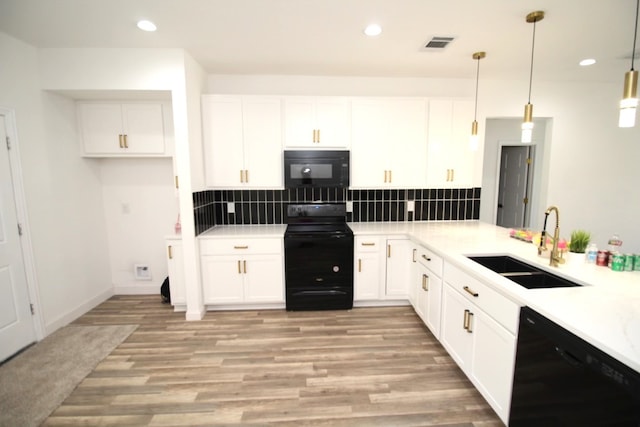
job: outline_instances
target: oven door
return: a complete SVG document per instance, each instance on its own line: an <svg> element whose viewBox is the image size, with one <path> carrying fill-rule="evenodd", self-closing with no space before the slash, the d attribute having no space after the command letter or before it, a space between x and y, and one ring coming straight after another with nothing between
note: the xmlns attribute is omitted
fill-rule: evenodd
<svg viewBox="0 0 640 427"><path fill-rule="evenodd" d="M286 188L329 187L347 188L349 185L349 151L308 151L285 151L284 158L284 175Z"/></svg>
<svg viewBox="0 0 640 427"><path fill-rule="evenodd" d="M285 253L286 306L288 310L311 310L348 309L352 308L353 302L353 235L345 233L320 233L316 234L300 234L284 235Z"/></svg>

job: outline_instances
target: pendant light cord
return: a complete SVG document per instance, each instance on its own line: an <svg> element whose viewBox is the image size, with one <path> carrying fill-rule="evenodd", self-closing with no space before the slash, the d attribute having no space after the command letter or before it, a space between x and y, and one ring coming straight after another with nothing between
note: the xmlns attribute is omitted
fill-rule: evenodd
<svg viewBox="0 0 640 427"><path fill-rule="evenodd" d="M532 85L533 66L534 60L535 37L536 24L537 20L536 19L533 23L533 32L532 45L531 56L530 75L529 90L528 99L528 103L530 104ZM639 1L640 3L640 0L636 0Z"/></svg>
<svg viewBox="0 0 640 427"><path fill-rule="evenodd" d="M633 46L632 54L631 71L635 70L634 69L634 63L636 48L637 31L638 27L638 13L640 6L640 0L637 0L636 15Z"/></svg>
<svg viewBox="0 0 640 427"><path fill-rule="evenodd" d="M476 121L477 117L478 94L479 71L480 57L478 57L477 62L477 67L476 82L475 101L474 117L474 121Z"/></svg>

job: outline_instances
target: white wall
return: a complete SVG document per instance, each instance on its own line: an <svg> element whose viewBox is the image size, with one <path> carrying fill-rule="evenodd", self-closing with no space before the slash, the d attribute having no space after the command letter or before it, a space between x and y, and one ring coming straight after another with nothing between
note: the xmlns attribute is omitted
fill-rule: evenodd
<svg viewBox="0 0 640 427"><path fill-rule="evenodd" d="M623 247L625 251L640 252L640 229L636 220L640 215L640 202L635 197L640 179L640 169L636 165L640 155L640 126L630 129L617 128L617 105L621 94L622 70L619 84L587 84L568 82L534 82L531 101L534 105L534 117L549 118L552 124L544 136L548 149L544 167L546 171L541 193L545 194L532 218L542 217L547 206L558 205L561 213L561 229L563 236L568 237L573 228L583 228L592 232L593 240L601 247L612 233L617 232L625 242ZM474 97L475 80L435 79L422 79L297 76L255 76L209 75L207 93L250 94L313 95ZM481 134L485 132L485 118L521 118L528 93L528 80L498 81L481 81L479 87L478 119ZM474 174L479 183L482 178L482 165L478 164Z"/></svg>
<svg viewBox="0 0 640 427"><path fill-rule="evenodd" d="M0 57L5 58L0 76L0 105L15 110L29 226L33 249L38 293L44 334L49 334L100 302L112 294L111 280L108 263L106 236L98 169L80 159L76 136L74 104L61 96L40 91L37 49L0 33Z"/></svg>
<svg viewBox="0 0 640 427"><path fill-rule="evenodd" d="M178 205L173 182L173 167L171 158L133 158L131 159L108 159L86 160L99 163L109 248L109 258L114 289L116 294L159 294L160 285L167 275L167 265L164 247L164 237L174 233L174 225L178 216ZM134 274L134 267L137 263L149 266L151 280L138 280Z"/></svg>

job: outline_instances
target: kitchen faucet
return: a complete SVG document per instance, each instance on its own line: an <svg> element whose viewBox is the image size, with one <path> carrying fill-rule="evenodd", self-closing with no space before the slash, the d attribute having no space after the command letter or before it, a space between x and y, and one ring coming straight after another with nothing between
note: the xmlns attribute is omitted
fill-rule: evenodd
<svg viewBox="0 0 640 427"><path fill-rule="evenodd" d="M555 206L550 206L545 212L545 217L544 222L543 229L541 233L540 243L538 249L538 254L541 255L544 251L548 250L546 247L546 230L547 220L550 213L554 211L556 215L556 221L553 238L553 244L550 256L550 266L558 267L558 265L564 263L565 261L559 254L558 246L559 238L559 209Z"/></svg>

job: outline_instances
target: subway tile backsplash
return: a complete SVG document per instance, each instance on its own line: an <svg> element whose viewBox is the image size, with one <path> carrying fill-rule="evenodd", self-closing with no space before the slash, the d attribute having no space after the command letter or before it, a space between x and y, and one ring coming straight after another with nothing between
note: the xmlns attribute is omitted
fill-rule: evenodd
<svg viewBox="0 0 640 427"><path fill-rule="evenodd" d="M481 189L477 188L441 189L403 189L351 190L336 188L295 189L275 190L210 190L193 193L194 213L196 236L215 225L246 224L281 224L285 222L286 206L291 203L312 202L340 202L349 201L353 202L353 210L347 214L347 221L352 222L438 221L443 220L479 220L480 197ZM408 212L408 201L414 201L414 212ZM228 205L233 203L234 213L229 213Z"/></svg>

